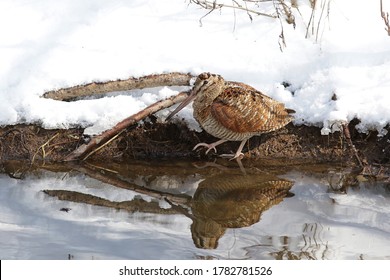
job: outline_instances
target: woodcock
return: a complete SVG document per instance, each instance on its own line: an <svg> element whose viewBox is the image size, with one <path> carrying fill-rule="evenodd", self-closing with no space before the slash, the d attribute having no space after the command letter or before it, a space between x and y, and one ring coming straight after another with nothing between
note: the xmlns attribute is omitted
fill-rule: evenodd
<svg viewBox="0 0 390 280"><path fill-rule="evenodd" d="M226 81L219 75L208 73L202 73L197 77L192 90L189 95L166 119L169 119L193 100L193 111L194 117L205 131L212 135L220 140L210 144L204 143L197 144L194 148L203 147L207 148L206 154L213 149L216 153L216 146L228 141L242 141L233 158L237 158L241 156L241 152L247 140L253 136L277 130L283 127L294 119L290 114L295 112L285 108L284 104L277 101L267 96L250 86L242 83Z"/></svg>

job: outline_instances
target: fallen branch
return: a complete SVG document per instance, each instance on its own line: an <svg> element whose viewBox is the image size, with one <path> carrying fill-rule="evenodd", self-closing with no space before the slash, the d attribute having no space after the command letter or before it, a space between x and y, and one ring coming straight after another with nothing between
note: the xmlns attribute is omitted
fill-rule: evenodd
<svg viewBox="0 0 390 280"><path fill-rule="evenodd" d="M173 72L174 73L148 75L138 78L131 78L124 80L120 80L104 82L95 82L87 84L47 92L43 94L43 98L48 98L56 100L67 101L77 98L94 95L102 95L111 92L132 90L136 89L149 88L163 86L189 86L192 75L188 73L183 73Z"/></svg>
<svg viewBox="0 0 390 280"><path fill-rule="evenodd" d="M127 128L132 125L161 110L169 107L177 103L181 102L188 96L188 92L182 92L167 99L159 101L149 106L137 113L123 120L116 125L112 128L92 138L89 143L82 145L70 154L64 158L64 161L72 161L80 159L84 160L100 149L100 147L104 145L123 132Z"/></svg>

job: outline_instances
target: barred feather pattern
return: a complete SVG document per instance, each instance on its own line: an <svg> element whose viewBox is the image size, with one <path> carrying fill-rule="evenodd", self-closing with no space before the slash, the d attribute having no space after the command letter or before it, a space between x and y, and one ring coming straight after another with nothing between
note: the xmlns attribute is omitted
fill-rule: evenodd
<svg viewBox="0 0 390 280"><path fill-rule="evenodd" d="M215 137L231 141L242 141L254 136L280 129L293 120L293 117L289 114L294 111L285 108L284 104L277 101L267 96L250 86L242 83L225 81L221 76L208 73L204 73L199 75L195 83L194 88L196 95L193 106L194 110L194 117L207 132Z"/></svg>

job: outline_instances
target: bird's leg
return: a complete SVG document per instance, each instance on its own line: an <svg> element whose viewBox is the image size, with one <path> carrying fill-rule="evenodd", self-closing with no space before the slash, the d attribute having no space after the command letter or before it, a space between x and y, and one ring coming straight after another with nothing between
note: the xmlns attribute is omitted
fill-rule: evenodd
<svg viewBox="0 0 390 280"><path fill-rule="evenodd" d="M220 155L221 157L230 158L230 160L236 159L239 158L244 155L242 152L241 152L247 140L246 138L245 140L243 140L240 144L239 148L238 148L236 153L234 155L232 154L224 154Z"/></svg>
<svg viewBox="0 0 390 280"><path fill-rule="evenodd" d="M216 151L217 153L216 146L217 146L229 140L224 140L222 139L220 140L210 144L204 143L199 143L192 149L195 150L199 147L204 147L208 148L206 152L206 154L211 150L213 149L215 153Z"/></svg>
<svg viewBox="0 0 390 280"><path fill-rule="evenodd" d="M244 155L242 152L242 150L247 140L246 138L245 140L244 140L241 142L237 151L232 159L236 159Z"/></svg>

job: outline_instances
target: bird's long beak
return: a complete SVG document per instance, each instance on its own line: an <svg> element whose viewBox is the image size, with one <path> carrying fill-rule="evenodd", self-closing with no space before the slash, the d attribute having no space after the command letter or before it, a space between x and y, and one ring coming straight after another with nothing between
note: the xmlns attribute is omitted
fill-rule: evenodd
<svg viewBox="0 0 390 280"><path fill-rule="evenodd" d="M174 110L170 113L166 119L166 121L169 121L172 117L186 106L192 101L195 99L196 95L195 91L193 90L192 90L186 99L182 101L182 103Z"/></svg>

